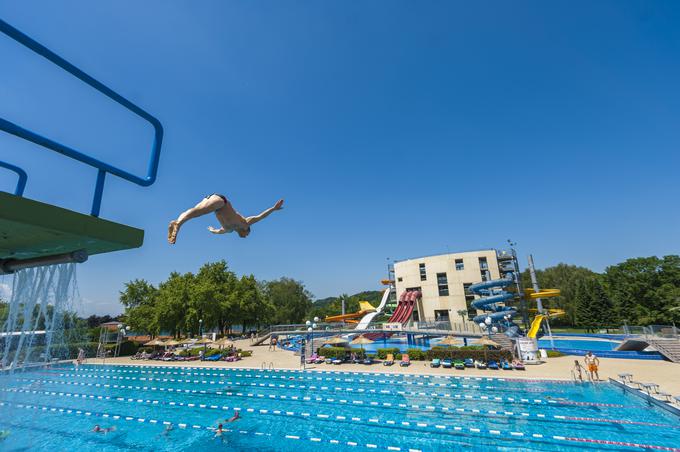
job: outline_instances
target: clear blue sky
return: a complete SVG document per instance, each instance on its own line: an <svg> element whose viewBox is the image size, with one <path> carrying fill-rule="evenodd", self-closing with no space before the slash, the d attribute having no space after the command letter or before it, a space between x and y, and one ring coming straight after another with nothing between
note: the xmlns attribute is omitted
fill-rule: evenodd
<svg viewBox="0 0 680 452"><path fill-rule="evenodd" d="M450 251L503 246L507 237L517 241L522 263L531 251L540 267L566 262L598 270L631 256L679 253L678 168L680 164L680 3L674 1L420 2L390 0L369 2L267 1L126 1L2 2L0 16L159 117L166 131L158 182L146 190L110 176L104 196L102 217L146 229L143 249L92 257L78 272L85 313L119 313L117 294L126 280L143 277L157 284L172 271L195 271L203 262L226 259L233 270L266 279L288 276L302 280L317 297L377 288L388 257L398 259ZM153 132L146 123L2 35L0 39L0 115L143 175ZM89 211L96 170L0 133L0 156L30 171L26 196L84 212ZM166 244L167 222L212 191L226 194L243 214L254 214L283 196L286 208L255 227L249 239L208 234L206 227L217 223L211 216L187 224L174 248ZM0 172L0 189L12 190L14 176Z"/></svg>

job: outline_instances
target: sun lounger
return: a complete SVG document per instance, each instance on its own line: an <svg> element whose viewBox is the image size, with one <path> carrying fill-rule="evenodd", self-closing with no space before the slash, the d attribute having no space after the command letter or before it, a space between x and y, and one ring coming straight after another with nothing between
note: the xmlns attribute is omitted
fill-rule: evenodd
<svg viewBox="0 0 680 452"><path fill-rule="evenodd" d="M487 369L487 364L481 361L476 361L475 363L475 367L478 369Z"/></svg>
<svg viewBox="0 0 680 452"><path fill-rule="evenodd" d="M319 358L319 356L315 353L316 354L312 354L309 358L306 359L306 363L309 364L314 364Z"/></svg>
<svg viewBox="0 0 680 452"><path fill-rule="evenodd" d="M503 370L513 370L513 367L508 361L504 360L502 361L501 362L501 366Z"/></svg>
<svg viewBox="0 0 680 452"><path fill-rule="evenodd" d="M458 370L464 370L465 368L465 363L463 360L457 359L458 360L454 360L453 365L454 368Z"/></svg>
<svg viewBox="0 0 680 452"><path fill-rule="evenodd" d="M394 364L394 358L393 354L389 353L391 354L387 354L387 356L385 360L383 361L383 365L388 366L390 366Z"/></svg>
<svg viewBox="0 0 680 452"><path fill-rule="evenodd" d="M373 358L367 355L362 361L362 364L369 365L373 364Z"/></svg>
<svg viewBox="0 0 680 452"><path fill-rule="evenodd" d="M430 367L436 368L440 367L441 363L441 360L437 358L436 358L432 360L430 364Z"/></svg>
<svg viewBox="0 0 680 452"><path fill-rule="evenodd" d="M497 362L492 360L493 361L489 361L487 365L489 369L498 370L499 368L499 366Z"/></svg>
<svg viewBox="0 0 680 452"><path fill-rule="evenodd" d="M222 355L221 354L217 354L215 355L214 355L207 357L204 358L205 361L218 361L221 359Z"/></svg>
<svg viewBox="0 0 680 452"><path fill-rule="evenodd" d="M464 363L465 367L470 368L474 368L475 366L474 361L472 358L468 358L464 360Z"/></svg>
<svg viewBox="0 0 680 452"><path fill-rule="evenodd" d="M408 354L403 354L400 362L400 366L402 367L406 367L410 365L410 358Z"/></svg>
<svg viewBox="0 0 680 452"><path fill-rule="evenodd" d="M342 364L343 360L339 358L333 358L332 360L332 364L333 364L337 365Z"/></svg>
<svg viewBox="0 0 680 452"><path fill-rule="evenodd" d="M519 361L516 360L512 362L515 370L525 370L525 368L524 364Z"/></svg>
<svg viewBox="0 0 680 452"><path fill-rule="evenodd" d="M446 358L441 361L442 368L450 368L452 367L452 363L451 359L447 358Z"/></svg>

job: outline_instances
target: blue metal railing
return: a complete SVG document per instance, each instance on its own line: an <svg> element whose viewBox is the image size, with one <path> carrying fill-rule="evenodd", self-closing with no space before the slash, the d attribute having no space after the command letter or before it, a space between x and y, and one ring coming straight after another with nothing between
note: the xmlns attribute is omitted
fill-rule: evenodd
<svg viewBox="0 0 680 452"><path fill-rule="evenodd" d="M14 194L18 196L22 196L25 188L28 176L26 172L22 169L6 162L0 161L0 167L3 167L17 173L19 178L15 190Z"/></svg>
<svg viewBox="0 0 680 452"><path fill-rule="evenodd" d="M0 117L0 130L4 131L64 155L98 169L98 173L92 205L91 215L99 216L106 173L109 173L141 186L151 186L156 180L163 135L163 128L159 120L150 114L43 46L7 23L0 19L0 31L68 72L148 122L153 126L155 133L148 167L146 176L142 177L133 174L109 164L103 162L84 153L28 130Z"/></svg>

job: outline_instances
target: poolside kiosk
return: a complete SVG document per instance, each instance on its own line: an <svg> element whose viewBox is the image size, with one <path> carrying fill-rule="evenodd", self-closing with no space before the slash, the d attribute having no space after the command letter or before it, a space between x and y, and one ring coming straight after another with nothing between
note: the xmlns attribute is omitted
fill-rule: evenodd
<svg viewBox="0 0 680 452"><path fill-rule="evenodd" d="M0 166L16 173L19 179L14 194L0 191L0 274L12 273L24 268L70 262L83 263L91 255L140 247L143 243L144 231L139 229L98 218L101 204L105 180L107 172L141 186L151 186L156 179L164 130L159 120L125 98L4 21L0 20L0 31L9 37L50 61L151 124L154 129L154 138L147 173L143 178L96 159L82 152L52 140L0 117L0 129L6 132L86 164L97 169L97 177L90 216L48 204L24 198L23 194L28 177L24 170L10 163L0 161Z"/></svg>

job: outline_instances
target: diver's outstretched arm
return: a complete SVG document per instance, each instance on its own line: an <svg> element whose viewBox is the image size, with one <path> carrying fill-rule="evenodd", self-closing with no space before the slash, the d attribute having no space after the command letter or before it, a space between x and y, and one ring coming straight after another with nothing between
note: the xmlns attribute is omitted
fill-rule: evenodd
<svg viewBox="0 0 680 452"><path fill-rule="evenodd" d="M267 209L258 215L254 216L246 217L246 221L249 226L260 221L270 215L274 211L282 209L284 200L280 199L273 207Z"/></svg>

